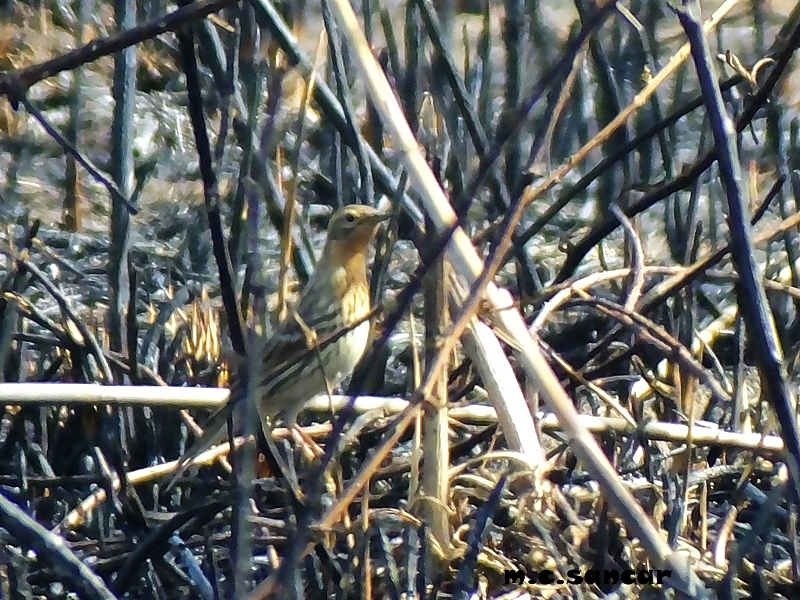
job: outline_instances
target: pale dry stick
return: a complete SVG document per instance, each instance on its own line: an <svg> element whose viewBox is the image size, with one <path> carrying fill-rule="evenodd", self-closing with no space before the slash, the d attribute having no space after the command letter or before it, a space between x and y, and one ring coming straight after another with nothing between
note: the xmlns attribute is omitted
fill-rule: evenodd
<svg viewBox="0 0 800 600"><path fill-rule="evenodd" d="M674 423L648 422L640 427L633 426L623 419L596 417L588 415L580 415L581 426L594 433L613 431L621 435L644 435L650 439L680 443L685 443L689 435L688 426ZM703 427L695 427L693 434L694 445L716 445L721 447L752 451L765 456L780 455L784 450L782 438L772 435L744 434ZM79 526L88 514L106 499L105 489L97 489L80 503L52 532L60 534ZM401 399L361 398L356 402L355 409L360 411L381 409L390 413L410 412L404 416L407 426L418 408ZM497 415L494 409L486 405L450 409L451 418L467 422L482 423L497 423ZM178 465L176 460L164 464L133 471L128 474L129 482L134 485L161 478L172 473ZM197 457L191 464L196 466L210 464L228 453L230 443L226 442L208 450ZM557 417L552 414L541 414L538 419L543 431L554 431L562 429ZM312 407L324 412L330 408L328 399L320 394L312 403ZM512 452L506 457L532 469L526 455ZM329 424L306 429L312 435L324 436L330 433ZM272 432L277 439L291 436L291 430L284 428L278 428ZM335 407L342 408L348 404L349 396L334 396ZM393 447L387 444L386 452L372 460L377 466ZM238 437L235 442L237 448L247 442L248 438ZM114 489L120 489L119 479L115 477L112 482ZM403 430L402 426L398 431L395 441Z"/></svg>
<svg viewBox="0 0 800 600"><path fill-rule="evenodd" d="M548 168L550 163L549 151L553 135L562 113L571 95L575 80L583 65L588 48L588 37L577 54L561 90L549 122L548 127L545 133L544 140L536 155L530 163L529 168L534 168L542 159L545 153L548 152L548 158L547 162Z"/></svg>
<svg viewBox="0 0 800 600"><path fill-rule="evenodd" d="M227 402L229 390L221 388L147 386L105 386L94 384L64 383L0 383L0 401L6 405L33 403L51 405L80 404L92 404L164 406L173 406L183 408L208 408L221 407Z"/></svg>
<svg viewBox="0 0 800 600"><path fill-rule="evenodd" d="M275 176L277 192L280 196L286 198L283 213L283 227L280 233L280 247L281 253L279 271L278 300L275 310L274 317L275 322L281 322L285 320L289 313L287 298L289 290L288 269L293 249L291 228L294 222L294 201L297 197L284 191L283 174L283 151L280 145L276 148L275 163L276 176Z"/></svg>
<svg viewBox="0 0 800 600"><path fill-rule="evenodd" d="M357 525L360 520L362 535L367 536L370 528L370 515L369 504L370 494L368 488L362 497L360 516L353 525ZM365 597L372 598L372 591L371 582L372 578L371 567L371 554L369 544L364 544L364 552L362 560L364 561L364 572L366 572L364 593ZM355 540L353 534L348 534L348 544L352 549L355 545ZM351 538L353 543L350 543Z"/></svg>
<svg viewBox="0 0 800 600"><path fill-rule="evenodd" d="M687 425L654 421L641 424L632 424L624 418L579 415L578 419L582 427L593 433L605 433L612 431L622 435L644 435L650 439L678 443L685 443L688 437ZM780 454L784 449L780 436L753 433L745 434L695 425L693 440L695 446L717 445L726 448L748 450L765 455ZM492 406L475 405L471 406L451 408L449 412L450 418L459 421L476 424L489 424L498 422L497 412ZM408 408L409 401L397 398L359 397L352 408L358 412L381 410L388 414L400 414ZM542 430L546 432L563 430L556 414L538 413L537 419ZM309 402L306 408L318 411L329 410L329 402L320 396ZM342 395L333 397L334 410L348 406L349 397ZM320 436L324 430L320 428Z"/></svg>
<svg viewBox="0 0 800 600"><path fill-rule="evenodd" d="M692 353L696 356L700 355L706 347L710 346L723 332L731 327L734 323L738 313L737 307L734 305L725 309L722 314L694 336L691 346Z"/></svg>
<svg viewBox="0 0 800 600"><path fill-rule="evenodd" d="M737 521L738 513L738 507L732 504L729 508L718 534L717 539L713 546L712 554L713 564L718 568L723 569L727 568L728 564L727 556L728 544L729 540L733 539L733 529Z"/></svg>
<svg viewBox="0 0 800 600"><path fill-rule="evenodd" d="M427 399L425 409L422 413L422 447L424 455L424 468L422 474L422 494L416 497L416 501L421 501L420 512L425 522L430 526L432 535L444 544L450 539L450 532L449 516L447 508L448 482L447 475L450 462L448 405L448 368L441 370L435 381L431 395ZM427 274L425 284L425 331L426 345L425 350L426 364L438 351L438 338L445 333L449 316L447 300L449 287L447 275L448 267L443 258L439 258L434 264Z"/></svg>
<svg viewBox="0 0 800 600"><path fill-rule="evenodd" d="M4 405L25 405L29 404L50 405L79 405L86 404L132 406L154 406L176 408L198 408L219 409L227 403L231 390L224 388L150 386L105 386L94 384L64 383L16 383L0 383L0 402ZM361 396L356 403L358 412L381 408L397 413L405 409L407 402L398 399L400 407L390 399ZM320 394L312 398L306 406L318 412L328 412L330 407L342 408L350 396L333 394L331 403L327 394Z"/></svg>
<svg viewBox="0 0 800 600"><path fill-rule="evenodd" d="M416 528L420 528L424 524L416 516L402 509L385 507L386 508L373 508L367 513L362 511L354 520L354 525L360 525L369 519L376 520L380 518L384 519L389 518L395 522L400 522L409 524ZM364 532L368 529L364 527Z"/></svg>
<svg viewBox="0 0 800 600"><path fill-rule="evenodd" d="M190 413L188 409L181 409L179 412L181 419L190 431L193 436L198 439L203 435L203 428L197 423ZM221 458L220 463L228 472L232 472L232 467L225 458ZM203 388L195 388L197 389L205 389ZM193 388L187 388L190 389L195 389Z"/></svg>
<svg viewBox="0 0 800 600"><path fill-rule="evenodd" d="M409 482L408 497L410 505L416 496L420 480L420 466L422 453L421 442L421 423L423 415L422 410L417 416L415 420L415 424L411 446L411 470ZM422 374L422 369L420 355L417 341L416 320L413 314L409 314L409 331L411 342L410 346L411 350L411 378L414 389L417 389L420 385Z"/></svg>
<svg viewBox="0 0 800 600"><path fill-rule="evenodd" d="M700 508L701 528L700 550L705 553L708 549L709 527L709 512L708 508L709 502L709 487L707 483L704 483L701 488L700 498L699 498L698 503ZM688 498L684 501L688 501Z"/></svg>
<svg viewBox="0 0 800 600"><path fill-rule="evenodd" d="M0 397L5 405L20 405L34 403L69 404L74 403L140 405L155 404L162 406L183 406L187 401L196 407L218 408L227 401L229 390L213 388L167 388L171 391L179 390L185 398L163 399L165 388L153 386L100 386L91 384L53 383L48 384L4 383L0 385ZM721 446L758 451L762 447L758 442L763 438L763 450L768 453L780 453L783 448L780 438L776 436L727 432L706 428L695 428L695 444L716 444ZM409 403L406 399L368 396L362 396L356 399L352 409L359 413L381 411L385 414L400 414L408 408ZM498 423L497 411L490 406L475 405L450 409L450 419L476 424ZM582 415L578 418L587 430L598 433L612 430L624 434L635 434L639 429L622 419ZM641 426L641 431L654 439L678 442L686 442L685 425L651 422ZM306 410L325 414L347 407L351 396L334 394L331 398L321 393L306 403ZM542 413L537 416L543 431L561 430L556 415ZM330 423L302 428L312 437L324 437L330 433ZM276 427L272 434L279 439L290 436L290 430ZM83 388L95 393L72 394L68 388ZM168 469L163 473L164 464L153 468L162 474L168 473ZM69 396L79 396L77 401ZM193 390L198 397L192 397Z"/></svg>
<svg viewBox="0 0 800 600"><path fill-rule="evenodd" d="M709 345L725 330L731 327L735 321L738 313L737 307L733 305L726 308L723 313L702 330L696 333L691 344L691 354L695 357L702 352L705 346ZM640 401L649 396L652 390L648 382L641 378L631 386L631 396L633 400ZM657 364L657 375L663 379L668 376L670 365L669 359L664 358ZM730 386L726 385L723 389L727 393L732 393Z"/></svg>
<svg viewBox="0 0 800 600"><path fill-rule="evenodd" d="M300 148L303 142L302 134L307 113L312 99L318 73L325 55L327 32L323 29L320 33L312 66L305 82L305 92L303 96L299 112L298 138L296 142L297 150L293 153L291 168L294 175L289 186L284 209L283 230L285 234L281 249L281 257L279 275L278 320L281 321L285 319L288 313L287 305L288 289L288 271L291 263L293 250L291 232L294 222L297 203L298 180L300 153ZM279 188L282 178L278 168L278 178Z"/></svg>
<svg viewBox="0 0 800 600"><path fill-rule="evenodd" d="M381 411L387 415L397 415L406 410L409 404L408 400L401 398L394 398L370 396L359 396L353 405L353 410L358 413L363 413L375 411ZM468 407L454 407L450 409L450 417L455 419L478 424L497 423L497 415L495 409L489 406L477 405ZM350 400L350 396L344 395L334 395L330 402L321 396L314 397L306 405L306 409L316 412L328 412L332 409L339 410L347 406Z"/></svg>
<svg viewBox="0 0 800 600"><path fill-rule="evenodd" d="M678 443L685 443L688 438L688 429L685 424L669 423L655 421L639 424L631 423L625 418L579 415L580 426L593 433L607 433L611 431L621 435L643 435L654 440ZM746 434L695 425L693 441L695 446L717 445L726 448L748 450L767 456L779 454L784 450L782 440L778 435ZM449 412L450 418L462 422L476 424L490 424L498 422L497 412L492 406L475 405L451 408ZM353 409L358 412L382 410L385 414L399 414L408 408L409 401L397 398L361 397L356 400ZM546 432L562 430L558 417L553 413L537 413L537 419L542 430ZM307 404L308 409L322 412L329 410L329 402L320 395ZM342 395L333 397L334 410L348 406L349 396ZM319 426L317 435L324 435L327 430L324 426Z"/></svg>
<svg viewBox="0 0 800 600"><path fill-rule="evenodd" d="M745 434L695 425L691 435L694 446L713 446L752 451L761 455L776 456L784 452L783 440L779 436L753 433ZM643 435L650 439L685 444L689 438L689 427L684 424L657 422L649 422L634 428L622 418L596 417L589 415L580 415L580 421L587 430L597 433L613 431L621 435ZM548 414L539 419L543 431L557 430L561 428L556 415Z"/></svg>
<svg viewBox="0 0 800 600"><path fill-rule="evenodd" d="M203 432L185 409L190 408L217 408L223 406L227 400L229 393L228 389L214 388L156 386L105 386L94 384L64 383L14 383L0 383L0 398L4 405L38 404L43 405L94 404L133 406L175 406L181 408L181 417L195 435ZM230 465L223 459L223 467L230 470Z"/></svg>
<svg viewBox="0 0 800 600"><path fill-rule="evenodd" d="M777 281L766 279L765 283L781 284L789 288L792 281L793 273L800 266L796 263L793 267L789 265L786 266L779 271L777 277ZM791 292L794 297L796 297L795 293ZM758 242L758 236L754 241ZM793 288L791 289L795 290L798 288ZM798 218L798 215L794 216Z"/></svg>
<svg viewBox="0 0 800 600"><path fill-rule="evenodd" d="M795 300L800 300L800 289L791 285L768 279L764 279L764 287L773 291L781 292L786 294ZM784 271L790 269L790 267L786 267L779 273L779 279Z"/></svg>
<svg viewBox="0 0 800 600"><path fill-rule="evenodd" d="M644 285L644 251L638 235L632 223L616 203L611 203L609 209L612 213L619 221L627 237L632 249L631 281L629 293L623 305L626 310L633 310L641 295L642 289Z"/></svg>
<svg viewBox="0 0 800 600"><path fill-rule="evenodd" d="M641 433L651 439L685 444L688 436L687 425L654 421L641 424L632 423L624 418L579 415L580 426L593 433L605 433L612 431L622 435L637 435ZM695 425L693 441L695 445L718 445L722 447L752 451L767 455L780 454L783 450L782 438L774 435L744 434ZM451 419L474 424L489 424L498 422L497 411L490 406L474 405L471 406L451 408L449 412ZM402 413L408 406L408 401L396 398L361 397L355 403L354 408L357 412L381 410L388 414ZM537 418L541 429L546 432L563 430L556 414L538 413ZM321 397L317 397L307 404L307 408L319 411L326 410L329 403ZM342 408L348 405L349 396L334 396L334 408Z"/></svg>
<svg viewBox="0 0 800 600"><path fill-rule="evenodd" d="M457 492L461 490L478 491L484 492L488 496L497 486L497 478L496 474L490 474L486 476L479 474L480 469L477 468L475 472L457 474L452 484L453 492ZM484 462L483 457L479 457L478 463Z"/></svg>
<svg viewBox="0 0 800 600"><path fill-rule="evenodd" d="M87 515L106 499L106 491L99 487L83 500L76 508L71 511L52 532L61 533L66 530L71 530L83 523ZM172 461L162 464L133 471L127 475L130 484L135 485L162 478L173 473L178 466L178 461ZM190 466L200 466L212 464L216 461L221 461L229 453L230 447L229 441L208 449L190 462ZM311 437L324 437L330 435L331 425L327 424L304 428L304 432ZM272 430L273 437L277 439L292 437L293 430L283 427ZM254 442L254 437L236 437L234 441L237 448L248 442ZM112 485L115 490L121 489L119 477L113 476Z"/></svg>
<svg viewBox="0 0 800 600"><path fill-rule="evenodd" d="M462 341L465 354L470 358L480 374L496 412L497 421L501 426L510 449L519 452L528 458L528 465L534 474L534 483L540 484L544 473L545 457L534 422L530 417L531 407L521 389L511 366L505 358L505 353L497 338L487 325L478 320L473 320L467 329ZM509 427L507 423L517 423L517 427ZM451 409L450 416L455 415L452 411L457 409Z"/></svg>
<svg viewBox="0 0 800 600"><path fill-rule="evenodd" d="M102 488L97 488L74 509L51 531L60 535L66 531L74 529L83 523L87 515L106 499L106 491ZM135 485L173 473L178 465L178 460L134 471L128 473L128 483ZM196 465L203 465L212 463L229 452L230 444L226 442L205 451L198 456L189 464ZM116 474L112 479L113 490L119 490L122 486L119 478ZM237 448L247 442L248 438L239 437L234 440ZM250 437L249 442L255 439Z"/></svg>
<svg viewBox="0 0 800 600"><path fill-rule="evenodd" d="M188 427L194 437L198 438L203 434L203 430L197 423L191 415L187 409L181 409L180 414L181 418L186 426Z"/></svg>
<svg viewBox="0 0 800 600"><path fill-rule="evenodd" d="M360 28L352 6L345 0L332 0L331 8L353 50L352 57L362 72L371 99L383 120L408 173L410 182L423 201L430 217L439 231L454 231L445 252L456 273L472 285L479 282L485 285L485 298L496 326L509 338L513 340L523 367L529 379L559 417L576 455L599 482L611 506L622 516L632 536L638 537L657 568L668 568L672 570L671 584L691 595L706 595L704 586L692 572L687 560L673 551L662 537L642 508L625 487L614 469L595 440L579 422L578 413L528 332L521 314L515 309L509 293L496 287L483 273L482 261L463 229L453 226L457 223L454 211L421 153L392 89L376 60ZM510 235L521 216L522 202L512 215L509 228L498 245L496 256L500 259L510 245ZM437 362L441 364L455 343L453 334L445 339ZM487 276L496 270L500 261L496 260L488 267ZM259 591L259 595L273 588L272 580ZM331 512L321 522L330 524L335 515ZM345 494L353 498L358 492L351 489ZM475 296L468 300L475 306ZM462 313L463 327L467 323Z"/></svg>

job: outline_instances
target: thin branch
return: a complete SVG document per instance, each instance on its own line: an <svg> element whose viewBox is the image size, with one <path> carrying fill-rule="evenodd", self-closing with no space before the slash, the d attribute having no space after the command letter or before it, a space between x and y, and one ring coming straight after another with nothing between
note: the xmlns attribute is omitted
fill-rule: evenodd
<svg viewBox="0 0 800 600"><path fill-rule="evenodd" d="M35 83L64 71L69 70L94 61L101 57L110 55L126 48L170 31L174 31L187 24L199 20L236 2L238 0L200 0L141 26L103 38L94 40L75 50L48 61L20 69L16 69L0 74L0 95L6 95L14 105L18 100L17 94L25 91Z"/></svg>

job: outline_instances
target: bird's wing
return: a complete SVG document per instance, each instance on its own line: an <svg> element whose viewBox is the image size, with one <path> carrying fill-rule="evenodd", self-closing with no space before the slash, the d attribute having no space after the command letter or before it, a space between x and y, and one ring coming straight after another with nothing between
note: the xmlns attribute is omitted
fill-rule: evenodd
<svg viewBox="0 0 800 600"><path fill-rule="evenodd" d="M312 283L304 293L299 303L284 321L280 323L265 342L260 354L259 372L263 379L270 382L269 387L275 390L281 388L281 382L292 378L293 374L308 360L319 360L315 354L336 340L343 327L340 307L330 305L330 294L325 292L320 285Z"/></svg>
<svg viewBox="0 0 800 600"><path fill-rule="evenodd" d="M284 383L294 381L293 375L308 357L316 361L317 348L322 349L341 327L340 311L328 301L326 306L324 299L331 296L312 281L294 311L277 326L261 348L256 348L256 360L260 359L259 378L272 393L280 391ZM165 489L169 491L178 479L199 455L225 439L228 419L236 410L239 404L247 398L246 368L240 368L240 380L234 384L228 402L203 425L203 433L178 460L178 464Z"/></svg>
<svg viewBox="0 0 800 600"><path fill-rule="evenodd" d="M340 308L330 304L331 293L323 288L323 284L312 281L304 292L300 302L290 315L278 325L256 354L256 360L260 360L258 367L258 377L273 394L279 392L285 382L293 382L296 371L301 368L308 358L315 361L319 360L316 353L335 340L343 328ZM247 398L247 384L242 379L233 388L228 402L205 423L203 434L180 458L176 469L165 489L166 492L172 487L178 478L200 454L216 443L220 443L225 437L227 421L241 402ZM243 375L248 369L241 369Z"/></svg>

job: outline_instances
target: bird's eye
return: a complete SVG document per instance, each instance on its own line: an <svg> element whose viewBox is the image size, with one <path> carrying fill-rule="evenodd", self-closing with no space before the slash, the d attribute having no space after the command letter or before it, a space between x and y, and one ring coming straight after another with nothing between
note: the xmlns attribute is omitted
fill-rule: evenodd
<svg viewBox="0 0 800 600"><path fill-rule="evenodd" d="M351 213L349 213L345 215L345 221L350 224L354 223L355 219L355 216Z"/></svg>

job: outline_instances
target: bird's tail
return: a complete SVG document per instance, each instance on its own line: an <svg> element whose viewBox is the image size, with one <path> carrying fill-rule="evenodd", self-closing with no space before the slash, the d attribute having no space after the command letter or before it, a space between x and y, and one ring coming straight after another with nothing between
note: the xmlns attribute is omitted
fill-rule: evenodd
<svg viewBox="0 0 800 600"><path fill-rule="evenodd" d="M232 389L230 400L223 407L211 416L204 426L202 435L194 443L178 460L177 466L164 489L165 494L173 487L179 478L200 454L217 444L222 443L227 434L227 420L234 412L239 402Z"/></svg>

